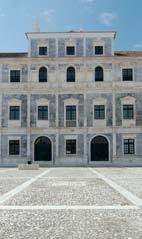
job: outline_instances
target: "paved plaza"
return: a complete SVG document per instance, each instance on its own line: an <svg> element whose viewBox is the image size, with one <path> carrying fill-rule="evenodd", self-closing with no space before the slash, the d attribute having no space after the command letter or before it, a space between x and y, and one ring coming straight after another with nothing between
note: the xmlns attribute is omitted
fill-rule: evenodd
<svg viewBox="0 0 142 239"><path fill-rule="evenodd" d="M93 239L142 239L142 168L77 168L43 168L33 171L20 171L14 168L0 168L0 239L8 239L12 238L17 239Z"/></svg>

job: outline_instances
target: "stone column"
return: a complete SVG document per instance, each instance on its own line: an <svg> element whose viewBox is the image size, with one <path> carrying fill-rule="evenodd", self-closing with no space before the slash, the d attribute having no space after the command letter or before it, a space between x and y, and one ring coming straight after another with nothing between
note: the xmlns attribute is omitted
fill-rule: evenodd
<svg viewBox="0 0 142 239"><path fill-rule="evenodd" d="M115 94L113 91L112 98L112 102L113 116L113 132L112 130L113 134L113 157L117 156L116 155L116 129L115 131L116 123L116 105L115 98Z"/></svg>
<svg viewBox="0 0 142 239"><path fill-rule="evenodd" d="M58 108L58 94L56 94L56 154L55 161L58 160L59 152L59 127L58 129L59 125L59 121Z"/></svg>
<svg viewBox="0 0 142 239"><path fill-rule="evenodd" d="M30 151L31 146L30 139L31 138L30 135L30 92L27 96L27 160L32 160L31 155L31 151L30 153L31 149Z"/></svg>

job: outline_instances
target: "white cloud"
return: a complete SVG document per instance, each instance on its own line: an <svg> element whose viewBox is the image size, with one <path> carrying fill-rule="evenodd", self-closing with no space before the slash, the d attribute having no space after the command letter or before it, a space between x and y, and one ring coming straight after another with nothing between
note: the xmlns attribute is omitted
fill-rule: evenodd
<svg viewBox="0 0 142 239"><path fill-rule="evenodd" d="M137 43L132 47L136 50L142 50L142 42L138 42L140 43Z"/></svg>
<svg viewBox="0 0 142 239"><path fill-rule="evenodd" d="M117 16L115 13L107 12L103 12L102 14L101 12L99 19L102 24L106 26L111 26L112 25L114 20L116 20Z"/></svg>
<svg viewBox="0 0 142 239"><path fill-rule="evenodd" d="M54 10L50 9L46 10L43 10L40 14L40 16L44 18L47 22L51 22L54 14Z"/></svg>

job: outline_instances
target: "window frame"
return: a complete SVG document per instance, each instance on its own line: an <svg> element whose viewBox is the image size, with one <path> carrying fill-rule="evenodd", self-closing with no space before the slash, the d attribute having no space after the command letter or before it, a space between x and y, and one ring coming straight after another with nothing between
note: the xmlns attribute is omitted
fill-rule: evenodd
<svg viewBox="0 0 142 239"><path fill-rule="evenodd" d="M69 157L77 155L77 149L78 151L77 146L77 138L72 138L68 137L70 138L65 138L65 155ZM75 153L67 153L67 141L75 141Z"/></svg>
<svg viewBox="0 0 142 239"><path fill-rule="evenodd" d="M95 67L94 70L94 82L96 83L100 82L98 83L103 82L104 82L104 68L101 66L99 65ZM102 69L102 77L103 75L102 80L96 80L96 69L98 68Z"/></svg>
<svg viewBox="0 0 142 239"><path fill-rule="evenodd" d="M133 82L134 80L134 69L131 67L123 67L122 70L122 81L125 82ZM124 80L124 76L123 71L126 70L132 70L132 76L131 74L132 80Z"/></svg>
<svg viewBox="0 0 142 239"><path fill-rule="evenodd" d="M134 105L135 104L123 104L122 108L123 116L123 120L134 120L135 118ZM128 106L133 106L132 109L133 109L132 114L133 112L133 116L134 117L130 118L131 113L129 112L127 112L127 119L126 116L124 113L124 107L127 107L125 106L130 107ZM130 109L129 108L129 110L130 110Z"/></svg>
<svg viewBox="0 0 142 239"><path fill-rule="evenodd" d="M75 67L71 65L72 66L68 66L66 69L66 83L75 83L76 81L76 68ZM74 81L68 81L68 71L70 68L74 69Z"/></svg>
<svg viewBox="0 0 142 239"><path fill-rule="evenodd" d="M9 121L19 121L20 119L20 105L9 105ZM11 112L11 107L18 107L19 108L19 112L18 117L19 115L18 119L14 118L12 120L11 115L12 117ZM14 115L16 115L15 111L13 114Z"/></svg>
<svg viewBox="0 0 142 239"><path fill-rule="evenodd" d="M39 45L38 48L38 55L41 57L45 57L49 55L48 52L49 49L48 49L47 45ZM40 48L46 48L46 54L40 54Z"/></svg>
<svg viewBox="0 0 142 239"><path fill-rule="evenodd" d="M69 57L76 56L76 49L75 45L66 45L65 48L65 55ZM70 47L74 48L74 54L67 54L67 48L72 48Z"/></svg>
<svg viewBox="0 0 142 239"><path fill-rule="evenodd" d="M125 138L124 136L123 141L123 152L124 156L127 156L136 155L136 139L131 137L127 137ZM125 143L126 139L128 141L127 145L129 146L127 146L128 148L128 153L125 152ZM130 144L132 144L132 143L128 142L131 140L133 140L133 147L133 151L131 154L131 149Z"/></svg>
<svg viewBox="0 0 142 239"><path fill-rule="evenodd" d="M40 66L38 69L38 83L47 83L48 81L48 68L45 66ZM42 68L46 69L46 81L40 81L40 71Z"/></svg>
<svg viewBox="0 0 142 239"><path fill-rule="evenodd" d="M49 112L48 105L40 105L40 103L37 107L37 112L38 116L37 114L37 120L40 121L48 121L49 119ZM42 118L39 119L39 107L47 107L47 119L42 119L44 118L40 119ZM43 117L43 112L42 115Z"/></svg>
<svg viewBox="0 0 142 239"><path fill-rule="evenodd" d="M15 84L16 83L21 83L22 79L22 70L18 68L12 68L14 69L10 69L9 72L9 83ZM11 72L14 71L19 71L20 75L20 80L18 81L11 81Z"/></svg>
<svg viewBox="0 0 142 239"><path fill-rule="evenodd" d="M105 104L94 104L94 119L95 121L102 120L106 120L106 108ZM95 107L102 107L102 105L104 109L103 110L103 116L105 117L102 118L98 117L100 118L96 118L95 115ZM99 115L100 117L102 112L100 111L99 111Z"/></svg>
<svg viewBox="0 0 142 239"><path fill-rule="evenodd" d="M104 45L100 45L102 44L98 45L95 45L94 48L94 55L97 56L104 56ZM102 47L102 54L96 54L96 48L98 47Z"/></svg>
<svg viewBox="0 0 142 239"><path fill-rule="evenodd" d="M8 138L8 156L11 157L16 157L21 156L21 139L19 137L15 137L11 138L12 137ZM17 154L11 154L10 151L10 141L19 141L19 153Z"/></svg>

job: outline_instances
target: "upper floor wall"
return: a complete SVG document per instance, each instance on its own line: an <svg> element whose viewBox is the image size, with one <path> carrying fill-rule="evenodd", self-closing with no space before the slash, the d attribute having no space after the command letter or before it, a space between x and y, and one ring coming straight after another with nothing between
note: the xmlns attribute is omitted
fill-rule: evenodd
<svg viewBox="0 0 142 239"><path fill-rule="evenodd" d="M28 33L26 34L29 41L29 56L32 57L44 56L45 57L69 57L73 56L80 57L86 56L90 57L95 56L113 56L114 54L114 50L113 48L115 36L116 32L76 32L54 33L43 33L37 32L39 33L31 32L33 33ZM72 52L69 53L67 47L68 48L71 48Z"/></svg>

